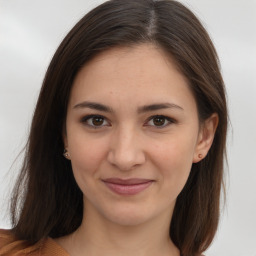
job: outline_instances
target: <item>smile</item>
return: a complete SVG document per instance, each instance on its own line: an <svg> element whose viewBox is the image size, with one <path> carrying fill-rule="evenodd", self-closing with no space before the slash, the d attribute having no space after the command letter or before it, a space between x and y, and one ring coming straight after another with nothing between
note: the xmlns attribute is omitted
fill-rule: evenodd
<svg viewBox="0 0 256 256"><path fill-rule="evenodd" d="M153 182L153 180L145 179L129 179L125 180L117 178L110 178L108 179L103 180L103 181L108 188L112 191L120 195L134 195L139 193L148 188Z"/></svg>

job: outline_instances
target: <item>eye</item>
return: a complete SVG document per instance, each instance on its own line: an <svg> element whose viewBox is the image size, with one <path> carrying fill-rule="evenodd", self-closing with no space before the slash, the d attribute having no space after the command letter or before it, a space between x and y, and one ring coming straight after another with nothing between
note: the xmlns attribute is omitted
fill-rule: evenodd
<svg viewBox="0 0 256 256"><path fill-rule="evenodd" d="M83 117L81 121L83 123L90 127L95 128L100 128L104 126L110 126L109 122L105 119L106 118L100 115L89 115L84 117Z"/></svg>
<svg viewBox="0 0 256 256"><path fill-rule="evenodd" d="M176 123L175 122L172 118L166 116L160 115L155 115L157 116L153 116L148 119L147 125L152 126L159 127L157 128L162 128L167 126L172 123Z"/></svg>

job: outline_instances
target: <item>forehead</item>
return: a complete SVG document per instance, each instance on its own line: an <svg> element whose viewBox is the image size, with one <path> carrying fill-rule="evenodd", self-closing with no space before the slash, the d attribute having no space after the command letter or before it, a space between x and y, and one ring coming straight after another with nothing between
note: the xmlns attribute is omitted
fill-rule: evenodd
<svg viewBox="0 0 256 256"><path fill-rule="evenodd" d="M110 49L99 54L84 66L75 78L71 92L70 102L73 104L83 100L93 100L104 101L104 103L119 104L130 102L137 103L152 103L152 101L171 101L175 104L175 101L190 101L194 104L194 98L191 92L186 78L179 72L175 63L164 51L153 45L147 44L143 44L132 47L122 47Z"/></svg>
<svg viewBox="0 0 256 256"><path fill-rule="evenodd" d="M130 82L135 81L135 77L139 83L138 78L144 79L149 78L153 82L155 80L159 81L159 79L163 80L167 78L167 77L180 75L180 78L185 79L178 71L173 59L172 59L161 49L151 44L142 44L131 47L118 47L114 48L104 51L99 54L86 64L78 74L76 80L82 77L88 79L93 79L97 76L100 75L106 79L111 79L111 81L119 80L119 83L121 83L118 76L122 76L122 80L126 78L130 78Z"/></svg>

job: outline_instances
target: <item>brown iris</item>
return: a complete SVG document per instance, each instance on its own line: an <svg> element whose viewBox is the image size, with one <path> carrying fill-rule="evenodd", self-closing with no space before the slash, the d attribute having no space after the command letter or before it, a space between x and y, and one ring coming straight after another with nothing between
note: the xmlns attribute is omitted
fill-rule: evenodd
<svg viewBox="0 0 256 256"><path fill-rule="evenodd" d="M165 123L165 118L163 117L155 117L153 120L154 125L157 126L163 126Z"/></svg>
<svg viewBox="0 0 256 256"><path fill-rule="evenodd" d="M92 120L92 124L95 126L101 126L104 122L104 118L100 117L93 117Z"/></svg>

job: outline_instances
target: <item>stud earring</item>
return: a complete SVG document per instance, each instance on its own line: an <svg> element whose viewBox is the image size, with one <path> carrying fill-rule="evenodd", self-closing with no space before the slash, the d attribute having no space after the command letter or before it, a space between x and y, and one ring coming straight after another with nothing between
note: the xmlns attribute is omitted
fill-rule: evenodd
<svg viewBox="0 0 256 256"><path fill-rule="evenodd" d="M63 153L64 157L68 158L69 156L69 154L67 150L65 148Z"/></svg>
<svg viewBox="0 0 256 256"><path fill-rule="evenodd" d="M202 154L198 154L198 156L200 159L204 156Z"/></svg>

